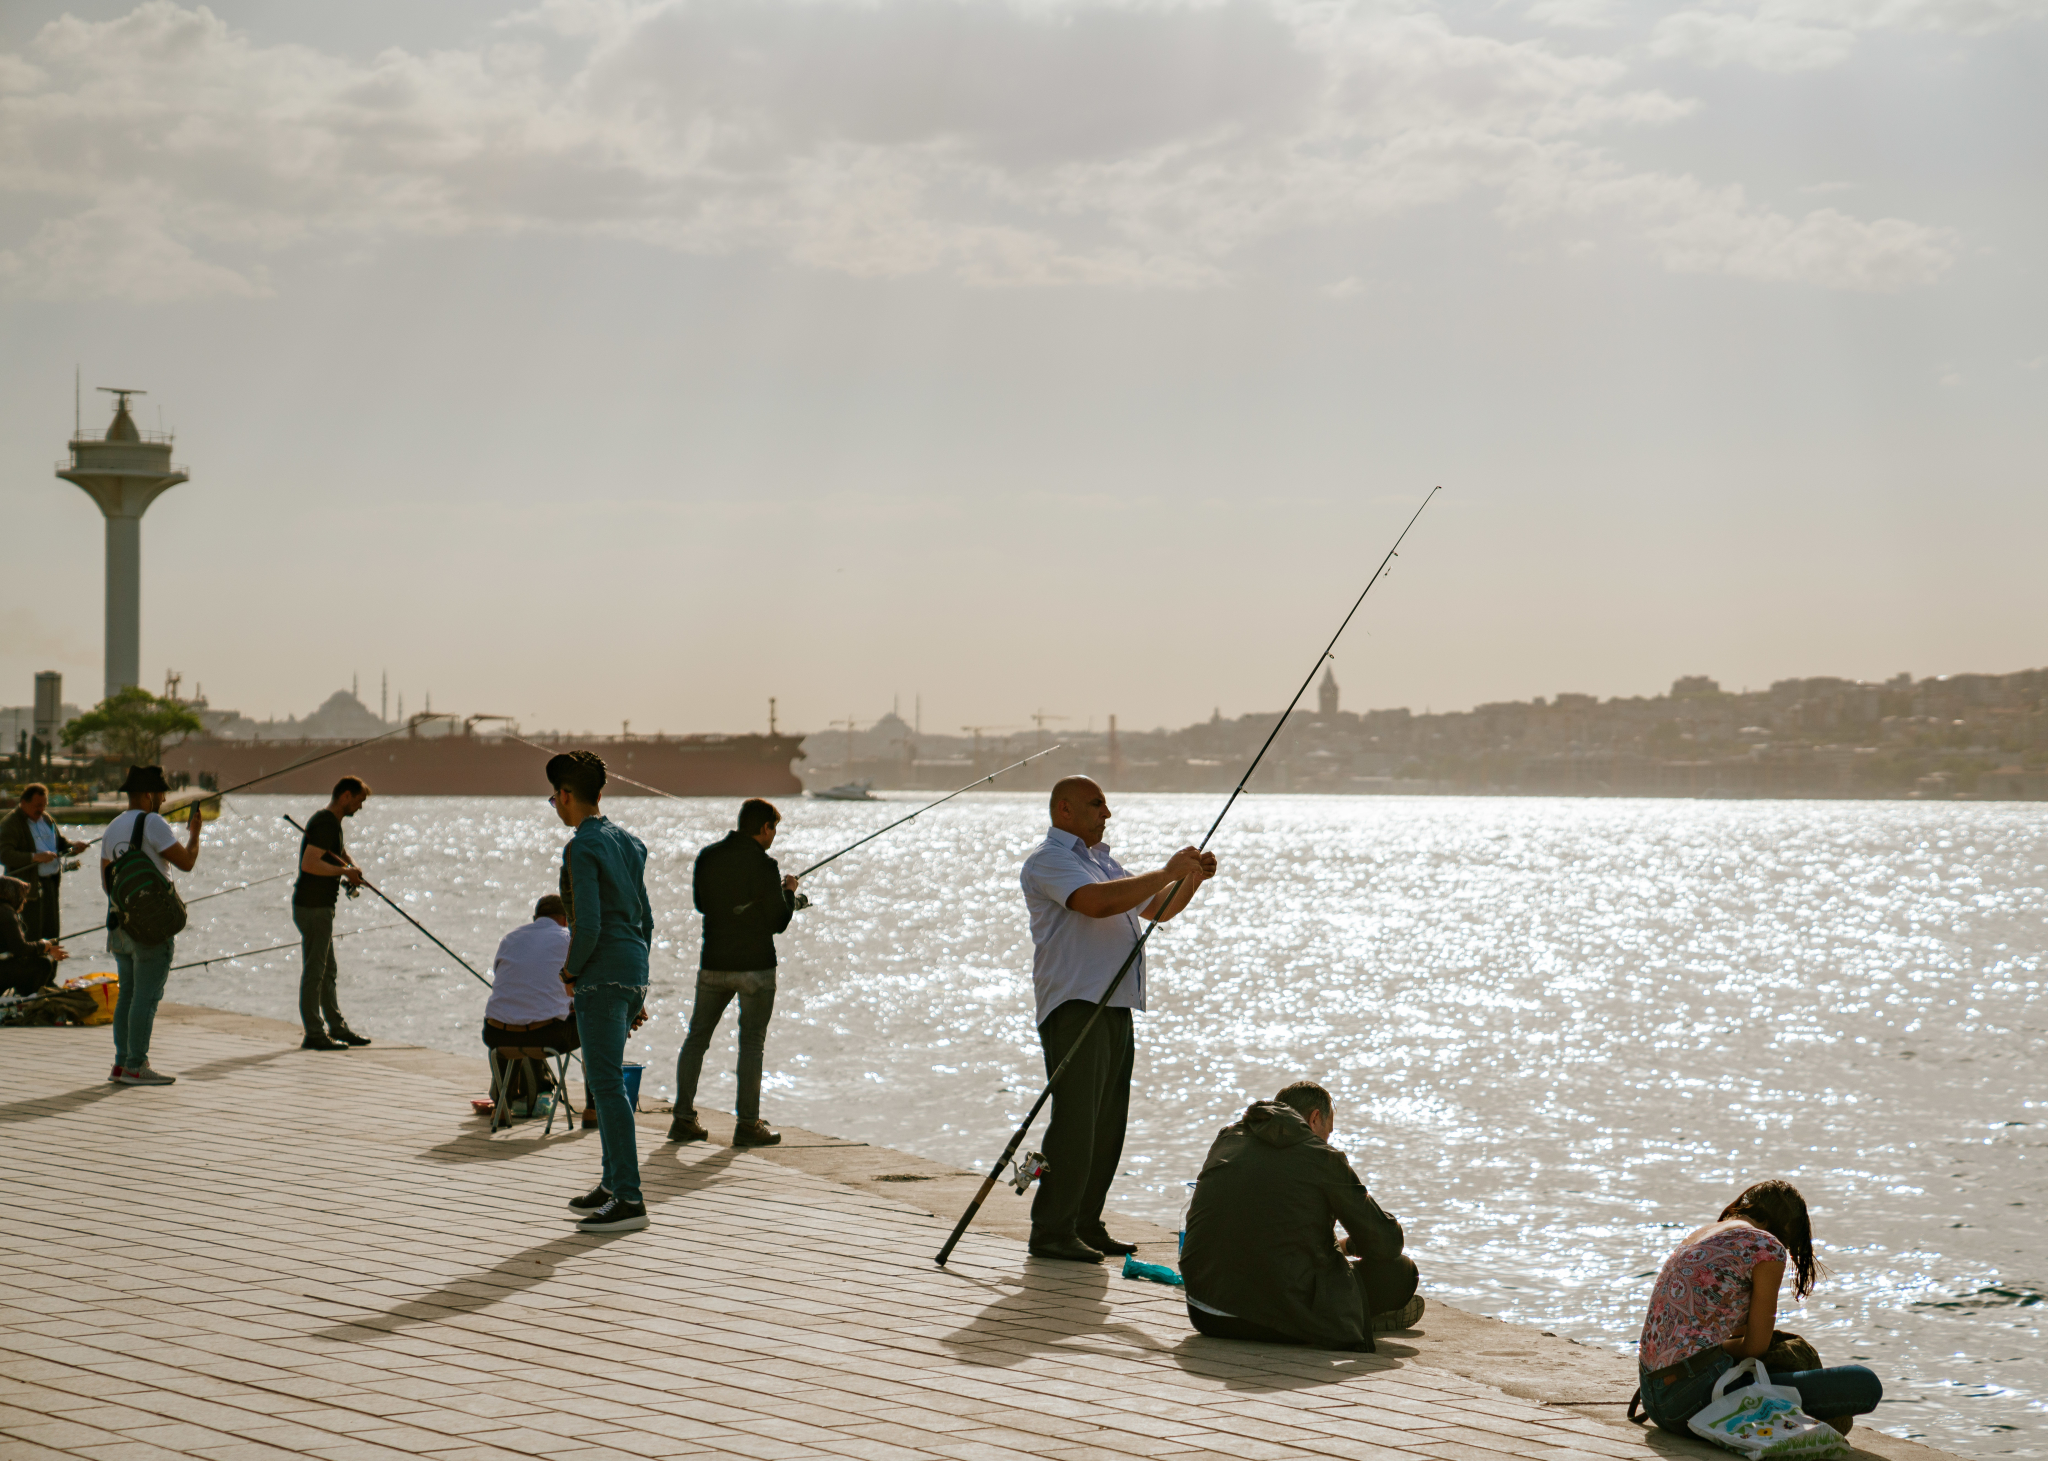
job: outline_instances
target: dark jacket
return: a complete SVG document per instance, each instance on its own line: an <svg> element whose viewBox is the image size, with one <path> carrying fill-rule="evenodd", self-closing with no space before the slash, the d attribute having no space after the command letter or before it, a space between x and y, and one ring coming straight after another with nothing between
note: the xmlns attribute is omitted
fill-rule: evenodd
<svg viewBox="0 0 2048 1461"><path fill-rule="evenodd" d="M778 863L751 837L736 831L699 852L693 869L693 901L703 918L703 942L700 969L740 972L775 968L777 961L774 936L787 928L794 913L795 897L782 888Z"/></svg>
<svg viewBox="0 0 2048 1461"><path fill-rule="evenodd" d="M0 990L26 994L54 983L55 964L41 952L40 944L28 941L23 935L17 912L9 905L0 902L0 953L10 956L0 960Z"/></svg>
<svg viewBox="0 0 2048 1461"><path fill-rule="evenodd" d="M1181 1264L1188 1294L1219 1310L1308 1342L1339 1347L1366 1341L1364 1296L1344 1255L1336 1250L1333 1223L1344 1227L1352 1254L1371 1268L1399 1257L1404 1242L1401 1226L1378 1207L1344 1154L1313 1135L1303 1117L1286 1105L1265 1101L1251 1105L1238 1122L1222 1130L1204 1162L1190 1209Z"/></svg>
<svg viewBox="0 0 2048 1461"><path fill-rule="evenodd" d="M30 821L17 806L0 820L0 865L7 875L21 879L29 885L28 901L32 903L39 898L41 878L40 866L33 861L37 850ZM65 849L66 844L60 833L58 848L60 855Z"/></svg>

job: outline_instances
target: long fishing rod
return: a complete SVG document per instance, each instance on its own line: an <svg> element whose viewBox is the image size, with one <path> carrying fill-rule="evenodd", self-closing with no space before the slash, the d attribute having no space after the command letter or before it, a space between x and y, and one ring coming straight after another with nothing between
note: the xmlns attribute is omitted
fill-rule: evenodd
<svg viewBox="0 0 2048 1461"><path fill-rule="evenodd" d="M230 961L266 952L302 947L302 940L294 940L289 942L242 951L238 953L171 966L169 972L210 965L214 963ZM386 923L333 936L335 940L368 932L399 927L398 923Z"/></svg>
<svg viewBox="0 0 2048 1461"><path fill-rule="evenodd" d="M1158 896L1155 912L1098 1001L1082 1031L1047 1080L1045 1086L933 1260L942 1268L999 1179L1059 1080L1085 1042L1112 997L1177 896L1184 880L1177 880ZM1441 487L1433 488L1408 522L1322 652L1204 836L1198 849L1204 851L1324 663L1332 658L1335 645L1375 585L1385 575L1407 535Z"/></svg>
<svg viewBox="0 0 2048 1461"><path fill-rule="evenodd" d="M361 886L367 887L410 924L457 962L488 988L493 988L492 981L478 971L451 948L440 940L415 919L410 914L364 876L361 880ZM306 829L291 816L285 814L282 818L305 835ZM330 861L335 861L333 854L323 850L323 856Z"/></svg>
<svg viewBox="0 0 2048 1461"><path fill-rule="evenodd" d="M868 842L942 804L968 791L992 781L998 776L1060 748L1058 743L968 784L867 835L828 857L806 868L795 876L800 880Z"/></svg>
<svg viewBox="0 0 2048 1461"><path fill-rule="evenodd" d="M185 814L209 801L219 800L229 794L331 757L341 755L397 734L415 729L427 720L449 718L453 712L420 712L410 719L407 724L377 735L308 757L274 771L266 772L227 788L215 790L176 805L171 810L173 815ZM92 840L86 846L103 841L106 833Z"/></svg>
<svg viewBox="0 0 2048 1461"><path fill-rule="evenodd" d="M240 884L191 899L185 903L187 908L207 900L296 875L290 871ZM104 925L97 923L89 928L61 935L58 942L83 936L102 930Z"/></svg>

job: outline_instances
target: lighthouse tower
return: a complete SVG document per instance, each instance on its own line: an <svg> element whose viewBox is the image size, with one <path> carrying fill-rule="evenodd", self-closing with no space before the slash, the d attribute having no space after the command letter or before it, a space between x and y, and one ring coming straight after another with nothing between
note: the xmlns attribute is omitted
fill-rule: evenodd
<svg viewBox="0 0 2048 1461"><path fill-rule="evenodd" d="M100 388L118 397L113 421L102 435L78 430L70 442L71 462L59 467L55 475L78 486L92 498L105 518L105 696L112 696L124 688L140 684L140 530L143 513L162 492L189 479L170 459L173 441L171 434L140 432L129 413L128 397L145 393L133 388Z"/></svg>

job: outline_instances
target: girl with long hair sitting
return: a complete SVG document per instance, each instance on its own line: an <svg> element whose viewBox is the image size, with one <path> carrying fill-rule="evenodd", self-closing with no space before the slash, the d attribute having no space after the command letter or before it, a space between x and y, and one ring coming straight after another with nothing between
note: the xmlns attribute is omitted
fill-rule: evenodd
<svg viewBox="0 0 2048 1461"><path fill-rule="evenodd" d="M1823 1271L1814 1254L1810 1220L1804 1197L1788 1182L1773 1179L1750 1186L1725 1208L1718 1220L1690 1233L1664 1263L1652 1292L1639 1352L1641 1394L1645 1410L1662 1430L1689 1436L1688 1421L1711 1401L1717 1377L1743 1359L1763 1356L1773 1345L1779 1290L1789 1264L1795 1273L1794 1298L1806 1297ZM1771 1383L1798 1390L1804 1411L1846 1435L1855 1416L1871 1413L1882 1398L1882 1383L1868 1367L1851 1365L1770 1372Z"/></svg>

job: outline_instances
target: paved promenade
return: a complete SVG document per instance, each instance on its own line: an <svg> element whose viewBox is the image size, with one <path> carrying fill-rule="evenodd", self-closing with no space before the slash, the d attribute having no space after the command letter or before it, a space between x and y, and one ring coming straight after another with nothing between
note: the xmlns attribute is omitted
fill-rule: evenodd
<svg viewBox="0 0 2048 1461"><path fill-rule="evenodd" d="M1723 1453L1621 1423L1629 1368L1600 1352L1440 1308L1369 1356L1215 1342L1190 1332L1178 1293L1095 1268L1030 1261L1015 1231L1023 1204L1004 1193L943 1272L931 1264L964 1178L918 1159L799 1132L773 1154L660 1143L666 1117L643 1117L643 1169L653 1227L642 1234L578 1235L563 1204L596 1180L596 1132L541 1136L537 1121L491 1137L465 1104L483 1085L483 1061L381 1046L340 1056L300 1053L294 1026L167 1006L154 1063L182 1077L168 1089L100 1085L112 1057L106 1030L0 1030L0 1461L527 1461L638 1461L687 1455L878 1460L1283 1461L1294 1457L1586 1460ZM1871 1436L1872 1455L1933 1458L1930 1449Z"/></svg>

